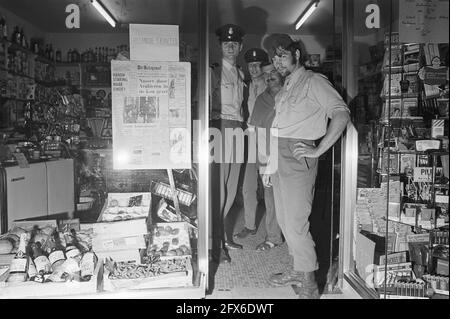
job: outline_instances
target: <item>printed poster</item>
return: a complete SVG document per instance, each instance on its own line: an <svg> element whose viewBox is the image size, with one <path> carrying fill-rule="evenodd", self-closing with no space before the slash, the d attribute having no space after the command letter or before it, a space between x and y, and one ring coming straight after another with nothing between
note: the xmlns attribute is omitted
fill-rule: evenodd
<svg viewBox="0 0 450 319"><path fill-rule="evenodd" d="M184 62L113 61L112 60L112 124L113 146L113 169L191 169L191 145L190 68L190 63Z"/></svg>
<svg viewBox="0 0 450 319"><path fill-rule="evenodd" d="M400 0L399 15L399 41L409 43L409 42L422 43L448 43L449 37L449 0Z"/></svg>

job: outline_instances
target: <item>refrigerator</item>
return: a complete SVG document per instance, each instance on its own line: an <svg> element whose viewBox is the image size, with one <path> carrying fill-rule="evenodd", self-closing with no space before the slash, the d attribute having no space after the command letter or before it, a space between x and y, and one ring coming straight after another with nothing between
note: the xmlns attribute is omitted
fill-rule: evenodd
<svg viewBox="0 0 450 319"><path fill-rule="evenodd" d="M31 164L26 168L21 168L18 166L6 167L0 168L0 213L1 233L7 232L13 221L17 220L41 217L45 218L48 216L63 213L72 213L75 209L74 166L74 159L60 159L58 160Z"/></svg>

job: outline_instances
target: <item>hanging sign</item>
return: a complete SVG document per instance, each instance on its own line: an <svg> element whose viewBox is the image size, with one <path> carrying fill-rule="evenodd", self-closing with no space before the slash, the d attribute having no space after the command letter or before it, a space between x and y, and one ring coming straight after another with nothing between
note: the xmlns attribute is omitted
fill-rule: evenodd
<svg viewBox="0 0 450 319"><path fill-rule="evenodd" d="M130 24L129 28L130 42L130 60L141 61L179 61L179 34L178 25L162 25L140 24Z"/></svg>
<svg viewBox="0 0 450 319"><path fill-rule="evenodd" d="M113 165L114 169L191 169L191 142L190 71L190 63L182 62L113 61L112 60L112 93Z"/></svg>

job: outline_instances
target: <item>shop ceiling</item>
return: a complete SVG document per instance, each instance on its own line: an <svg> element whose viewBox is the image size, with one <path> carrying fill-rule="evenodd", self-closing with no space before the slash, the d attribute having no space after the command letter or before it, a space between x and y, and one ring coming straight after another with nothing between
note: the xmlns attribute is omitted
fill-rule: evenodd
<svg viewBox="0 0 450 319"><path fill-rule="evenodd" d="M308 5L311 0L209 0L210 6L210 26L212 31L219 26L226 23L235 23L244 27L247 33L260 34L277 32L295 34L332 34L334 29L333 22L333 0L321 0L318 8L299 31L295 31L294 25L299 16ZM109 25L93 7L89 0L0 0L0 5L26 20L45 32L52 33L76 32L90 33L127 32L124 28L113 30ZM196 33L199 19L197 8L198 0L102 0L104 4L115 18L121 23L177 24L182 32L189 33ZM66 29L65 24L66 13L65 9L68 4L77 4L80 8L80 30Z"/></svg>

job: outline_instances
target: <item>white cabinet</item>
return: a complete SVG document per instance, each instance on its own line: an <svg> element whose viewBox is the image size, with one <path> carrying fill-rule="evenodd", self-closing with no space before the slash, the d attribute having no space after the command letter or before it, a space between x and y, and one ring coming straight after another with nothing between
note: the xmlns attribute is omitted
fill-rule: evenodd
<svg viewBox="0 0 450 319"><path fill-rule="evenodd" d="M2 194L0 194L0 199L3 203L0 208L1 222L1 233L6 232L14 220L24 219L63 213L72 213L75 207L74 200L74 163L73 159L59 159L61 160L30 164L29 168L21 168L18 166L3 168L2 175Z"/></svg>

